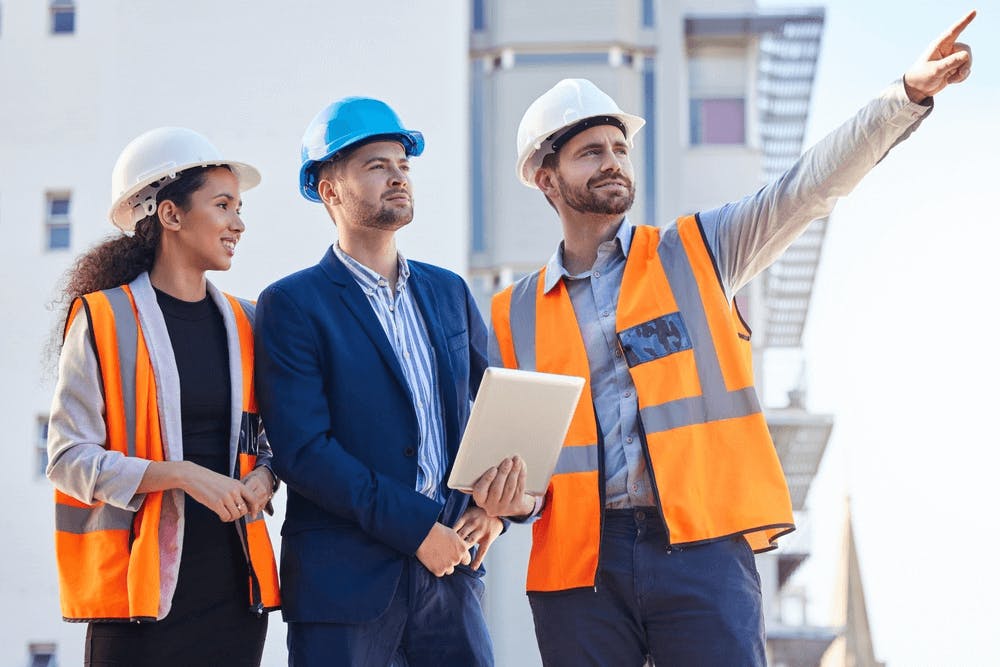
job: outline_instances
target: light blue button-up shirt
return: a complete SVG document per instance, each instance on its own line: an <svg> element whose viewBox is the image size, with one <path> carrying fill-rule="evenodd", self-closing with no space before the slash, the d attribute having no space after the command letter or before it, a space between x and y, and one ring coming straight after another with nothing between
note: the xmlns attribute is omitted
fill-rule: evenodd
<svg viewBox="0 0 1000 667"><path fill-rule="evenodd" d="M546 293L553 289L561 278L565 282L585 345L591 380L591 392L604 443L606 487L606 507L616 509L637 506L651 506L656 503L638 430L638 405L635 387L617 338L616 317L618 298L634 227L626 218L620 225L615 237L599 245L597 257L591 269L574 275L568 273L562 263L562 243L548 263L544 287Z"/></svg>
<svg viewBox="0 0 1000 667"><path fill-rule="evenodd" d="M390 343L400 364L410 392L418 422L419 438L417 445L417 470L416 490L427 497L444 503L444 496L441 484L447 465L442 411L436 367L435 351L431 345L424 320L407 286L410 273L407 261L402 254L398 254L398 275L395 292L387 279L350 257L335 242L333 249L365 294Z"/></svg>

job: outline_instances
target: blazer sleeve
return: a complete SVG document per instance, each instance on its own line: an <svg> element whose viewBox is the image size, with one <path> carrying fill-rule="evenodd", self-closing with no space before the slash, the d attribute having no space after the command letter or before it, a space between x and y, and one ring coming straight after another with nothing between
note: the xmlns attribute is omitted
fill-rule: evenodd
<svg viewBox="0 0 1000 667"><path fill-rule="evenodd" d="M334 430L324 391L324 370L313 326L291 296L280 287L272 286L263 292L258 302L255 328L256 346L256 388L259 407L267 430L272 452L271 465L281 479L294 491L330 513L354 522L374 538L405 554L414 554L437 520L441 508L439 504L396 480L371 469L346 451L332 434Z"/></svg>

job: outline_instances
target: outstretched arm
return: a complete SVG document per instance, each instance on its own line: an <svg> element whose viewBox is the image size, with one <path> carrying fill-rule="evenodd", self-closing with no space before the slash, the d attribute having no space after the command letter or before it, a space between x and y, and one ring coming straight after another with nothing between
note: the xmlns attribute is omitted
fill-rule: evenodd
<svg viewBox="0 0 1000 667"><path fill-rule="evenodd" d="M932 44L925 53L905 74L905 83L896 82L846 122L802 155L786 173L754 194L740 200L699 214L707 243L716 260L728 298L775 261L812 221L830 213L838 199L849 194L870 170L896 145L910 136L931 108L929 96L968 77L972 59L968 46L955 40L976 14L971 12Z"/></svg>

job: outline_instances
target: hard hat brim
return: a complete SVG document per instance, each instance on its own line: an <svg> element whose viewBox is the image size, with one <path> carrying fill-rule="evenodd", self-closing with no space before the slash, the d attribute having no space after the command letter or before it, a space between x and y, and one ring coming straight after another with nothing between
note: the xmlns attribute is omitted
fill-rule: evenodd
<svg viewBox="0 0 1000 667"><path fill-rule="evenodd" d="M336 147L329 147L324 155L308 160L301 165L299 179L300 191L304 198L315 203L322 203L321 199L310 176L312 168L317 164L330 159L338 153L355 146L362 142L368 143L381 140L390 141L398 141L403 147L407 157L417 157L423 153L425 142L422 132L411 130L406 131L375 134L364 132L359 133L339 142Z"/></svg>
<svg viewBox="0 0 1000 667"><path fill-rule="evenodd" d="M119 196L110 208L108 216L110 221L123 232L132 233L138 220L133 216L134 207L129 206L128 201L152 183L172 174L178 174L186 170L199 167L220 166L229 167L237 177L240 192L244 192L258 185L261 180L260 172L254 167L246 163L229 160L212 160L188 163L160 171L149 175Z"/></svg>

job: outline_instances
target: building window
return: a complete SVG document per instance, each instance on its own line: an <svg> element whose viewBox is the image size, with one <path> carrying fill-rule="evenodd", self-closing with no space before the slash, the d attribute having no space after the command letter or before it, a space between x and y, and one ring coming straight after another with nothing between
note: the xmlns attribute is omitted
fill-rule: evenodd
<svg viewBox="0 0 1000 667"><path fill-rule="evenodd" d="M46 249L51 250L61 250L70 248L70 220L69 216L71 197L68 192L51 192L47 194L46 217Z"/></svg>
<svg viewBox="0 0 1000 667"><path fill-rule="evenodd" d="M44 478L48 462L47 444L49 419L48 415L39 415L36 419L35 457L36 461L36 475Z"/></svg>
<svg viewBox="0 0 1000 667"><path fill-rule="evenodd" d="M745 100L740 98L718 98L714 99L690 99L690 145L715 144L745 144Z"/></svg>
<svg viewBox="0 0 1000 667"><path fill-rule="evenodd" d="M647 56L644 60L643 73L643 114L648 121L643 130L645 174L645 210L647 224L654 226L660 224L657 214L656 204L657 180L656 168L657 126L655 59Z"/></svg>
<svg viewBox="0 0 1000 667"><path fill-rule="evenodd" d="M53 642L34 642L29 644L28 648L29 652L29 667L57 667L56 650L56 644Z"/></svg>
<svg viewBox="0 0 1000 667"><path fill-rule="evenodd" d="M746 96L750 78L747 53L745 48L702 46L689 49L688 57L689 113L689 145L746 144Z"/></svg>
<svg viewBox="0 0 1000 667"><path fill-rule="evenodd" d="M75 6L73 0L52 0L50 5L51 21L51 34L73 34L75 31Z"/></svg>
<svg viewBox="0 0 1000 667"><path fill-rule="evenodd" d="M486 0L472 0L471 16L472 22L472 31L483 31L486 27L486 8L485 6Z"/></svg>
<svg viewBox="0 0 1000 667"><path fill-rule="evenodd" d="M485 151L484 147L485 137L484 121L486 117L485 104L487 72L483 58L476 58L472 63L470 101L471 133L471 194L470 199L472 228L471 233L471 249L473 253L480 253L487 250L485 213L486 207L486 193L484 187L485 177Z"/></svg>
<svg viewBox="0 0 1000 667"><path fill-rule="evenodd" d="M655 27L655 15L654 0L642 0L641 4L642 6L642 27L649 28Z"/></svg>

